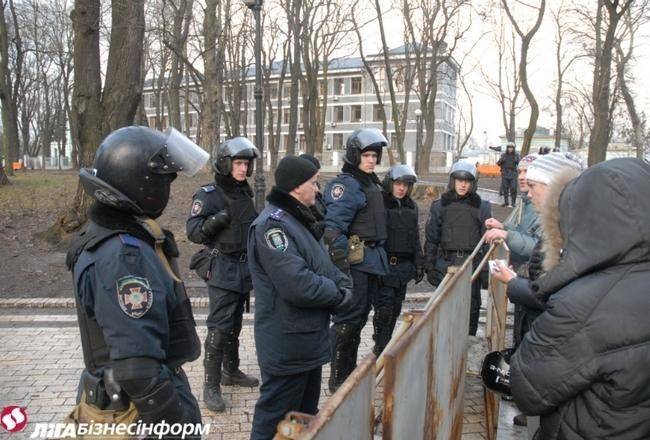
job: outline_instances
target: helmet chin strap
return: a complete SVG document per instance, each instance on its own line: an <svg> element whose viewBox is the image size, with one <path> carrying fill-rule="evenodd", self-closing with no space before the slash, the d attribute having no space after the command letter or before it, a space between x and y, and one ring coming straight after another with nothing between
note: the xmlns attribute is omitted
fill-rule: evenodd
<svg viewBox="0 0 650 440"><path fill-rule="evenodd" d="M138 223L142 225L147 232L155 239L155 251L166 270L174 281L181 282L180 278L173 269L167 257L164 253L162 247L165 239L165 235L161 228L156 221L150 218L136 217Z"/></svg>

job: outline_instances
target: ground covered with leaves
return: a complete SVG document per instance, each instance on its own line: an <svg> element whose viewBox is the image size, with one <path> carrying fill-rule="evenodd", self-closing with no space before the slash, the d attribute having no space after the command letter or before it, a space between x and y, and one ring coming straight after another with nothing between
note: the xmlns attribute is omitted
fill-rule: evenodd
<svg viewBox="0 0 650 440"><path fill-rule="evenodd" d="M50 297L68 297L72 295L71 276L64 263L69 237L64 237L63 241L53 244L50 228L55 225L63 213L71 208L78 184L77 171L25 171L11 178L11 185L0 187L0 298ZM212 176L207 170L191 178L180 176L173 184L169 205L159 222L162 226L171 230L175 235L181 252L180 265L183 277L191 285L200 285L198 277L188 269L190 256L201 247L191 242L185 236L185 223L191 203L192 196L199 186L212 181ZM429 193L431 197L419 199L420 213L420 223L423 228L433 196ZM482 178L480 186L493 189L498 186L498 179ZM493 214L502 220L508 214L506 209L493 205ZM427 179L434 182L446 182L446 175L433 175ZM202 290L191 289L193 294L201 294ZM423 282L417 289L427 289ZM326 181L331 175L324 175L322 181Z"/></svg>

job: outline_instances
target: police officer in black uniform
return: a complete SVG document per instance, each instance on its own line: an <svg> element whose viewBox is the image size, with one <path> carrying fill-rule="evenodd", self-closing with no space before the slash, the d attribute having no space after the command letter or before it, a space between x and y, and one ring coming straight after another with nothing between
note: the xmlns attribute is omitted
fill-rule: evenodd
<svg viewBox="0 0 650 440"><path fill-rule="evenodd" d="M110 134L98 148L92 169L81 169L80 179L86 193L95 199L88 212L89 221L83 231L73 240L66 262L73 275L76 303L85 368L80 381L78 404L69 418L78 423L89 423L91 419L98 423L133 422L139 419L146 423L201 423L201 414L181 365L200 357L200 341L197 335L190 303L175 265L178 250L172 234L160 228L154 219L161 215L168 202L171 183L180 171L192 175L208 161L208 154L172 128L168 135L148 128L132 126L119 129Z"/></svg>
<svg viewBox="0 0 650 440"><path fill-rule="evenodd" d="M255 337L257 354L262 376L261 394L255 408L251 439L272 439L276 431L278 422L291 410L312 414L316 414L321 385L321 367L331 359L328 332L330 313L346 311L352 304L351 281L330 260L321 239L322 230L315 226L316 220L309 208L315 203L317 167L300 157L288 156L281 160L275 172L276 184L267 198L269 203L252 225L248 245L251 271L256 297L255 320Z"/></svg>
<svg viewBox="0 0 650 440"><path fill-rule="evenodd" d="M221 395L220 384L254 387L259 384L258 379L245 374L239 368L239 336L241 331L244 306L252 286L247 260L246 242L249 226L257 215L253 202L253 193L246 179L252 174L254 160L258 155L258 149L245 137L238 137L226 141L214 148L212 156L215 181L201 187L194 196L189 217L186 224L187 236L193 242L205 245L211 255L210 268L206 277L209 297L209 314L207 320L208 334L205 341L204 367L205 371L204 400L209 410L225 411L225 404Z"/></svg>
<svg viewBox="0 0 650 440"><path fill-rule="evenodd" d="M402 164L392 166L383 179L383 191L384 203L386 208L388 237L384 245L387 253L389 264L389 273L381 278L380 287L374 304L375 310L373 321L375 344L373 350L376 356L380 355L390 340L398 318L401 312L402 302L405 297L408 282L414 278L417 284L424 278L424 259L419 235L418 218L418 206L410 196L417 178L416 174L410 166Z"/></svg>
<svg viewBox="0 0 650 440"><path fill-rule="evenodd" d="M491 217L491 207L489 201L483 201L476 191L476 167L472 164L462 161L454 164L451 170L448 191L442 194L441 198L432 203L429 218L426 226L425 259L428 280L434 287L438 286L446 274L448 266L461 266L465 259L471 254L485 232L485 221ZM471 296L469 334L476 335L481 304L480 287L481 282L477 279L471 286ZM480 262L481 253L475 258L475 263Z"/></svg>
<svg viewBox="0 0 650 440"><path fill-rule="evenodd" d="M377 297L380 277L388 273L388 262L383 242L387 237L386 216L380 181L374 172L375 166L380 163L383 148L389 144L379 130L367 128L357 130L350 135L346 143L346 152L342 172L327 184L324 194L327 211L325 219L325 241L329 247L330 258L342 271L351 273L354 287L354 306L348 313L339 313L334 316L331 331L333 357L329 382L329 388L333 393L355 368L361 331L367 320L371 305L371 301Z"/></svg>

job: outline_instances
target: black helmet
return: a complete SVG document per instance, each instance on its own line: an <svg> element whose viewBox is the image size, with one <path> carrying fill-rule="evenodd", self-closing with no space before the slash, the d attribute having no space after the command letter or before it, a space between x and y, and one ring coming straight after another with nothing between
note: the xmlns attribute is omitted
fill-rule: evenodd
<svg viewBox="0 0 650 440"><path fill-rule="evenodd" d="M496 392L507 395L511 395L510 378L510 358L514 351L513 348L501 351L495 351L487 354L484 359L481 370L481 375L484 385L489 389Z"/></svg>
<svg viewBox="0 0 650 440"><path fill-rule="evenodd" d="M377 152L377 165L381 163L382 152L383 148L388 146L388 142L380 130L373 128L366 128L362 129L356 130L347 138L346 145L346 153L344 159L345 162L351 165L358 166L361 160L361 153L367 150L371 150Z"/></svg>
<svg viewBox="0 0 650 440"><path fill-rule="evenodd" d="M516 150L515 143L511 141L510 141L506 143L506 153L508 149L512 149L513 153Z"/></svg>
<svg viewBox="0 0 650 440"><path fill-rule="evenodd" d="M212 153L212 166L214 171L220 175L226 176L232 172L232 161L235 159L245 159L249 160L249 166L247 170L247 176L251 177L253 169L253 160L259 156L259 151L252 142L245 137L236 137L225 141L221 144L214 147Z"/></svg>
<svg viewBox="0 0 650 440"><path fill-rule="evenodd" d="M178 172L193 175L207 162L209 155L203 150L175 129L171 129L166 133L140 126L129 126L113 131L103 140L96 153L92 169L81 169L80 179L86 193L101 203L129 213L156 218L161 214L168 202L171 182L175 179Z"/></svg>
<svg viewBox="0 0 650 440"><path fill-rule="evenodd" d="M464 161L458 161L452 165L448 187L450 190L454 189L454 179L469 180L473 182L472 187L470 191L474 192L476 188L477 170L476 166L468 162Z"/></svg>
<svg viewBox="0 0 650 440"><path fill-rule="evenodd" d="M413 168L405 164L398 164L391 167L385 176L382 183L384 191L388 193L392 193L392 186L395 181L401 181L409 184L409 189L407 194L410 195L413 187L417 180L417 176Z"/></svg>

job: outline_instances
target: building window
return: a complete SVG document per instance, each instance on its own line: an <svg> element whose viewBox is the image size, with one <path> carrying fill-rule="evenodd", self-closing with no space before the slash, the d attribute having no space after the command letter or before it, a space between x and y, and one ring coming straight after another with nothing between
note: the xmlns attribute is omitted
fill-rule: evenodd
<svg viewBox="0 0 650 440"><path fill-rule="evenodd" d="M321 80L319 84L320 95L323 96L327 95L327 81L325 80Z"/></svg>
<svg viewBox="0 0 650 440"><path fill-rule="evenodd" d="M351 80L351 94L361 94L362 92L362 78L360 77L353 77Z"/></svg>
<svg viewBox="0 0 650 440"><path fill-rule="evenodd" d="M344 79L342 78L335 78L334 81L334 87L333 94L336 95L344 95L345 91L344 85L345 87Z"/></svg>
<svg viewBox="0 0 650 440"><path fill-rule="evenodd" d="M283 87L283 99L288 99L290 98L291 90L291 84L284 84Z"/></svg>
<svg viewBox="0 0 650 440"><path fill-rule="evenodd" d="M288 124L289 123L290 115L290 108L284 108L283 111L283 122L284 124Z"/></svg>
<svg viewBox="0 0 650 440"><path fill-rule="evenodd" d="M392 147L397 146L397 135L395 132L391 132L390 135L390 146Z"/></svg>
<svg viewBox="0 0 650 440"><path fill-rule="evenodd" d="M351 108L351 122L361 122L362 118L362 116L361 105L352 105Z"/></svg>
<svg viewBox="0 0 650 440"><path fill-rule="evenodd" d="M334 106L333 109L332 122L342 122L343 120L344 110L343 106Z"/></svg>
<svg viewBox="0 0 650 440"><path fill-rule="evenodd" d="M382 105L378 104L374 104L373 107L373 121L382 121Z"/></svg>
<svg viewBox="0 0 650 440"><path fill-rule="evenodd" d="M197 128L198 124L198 115L195 113L190 113L190 128Z"/></svg>
<svg viewBox="0 0 650 440"><path fill-rule="evenodd" d="M341 133L335 133L331 136L333 136L333 140L332 145L333 145L333 149L338 150L344 149L343 148L343 134Z"/></svg>
<svg viewBox="0 0 650 440"><path fill-rule="evenodd" d="M278 95L278 85L277 83L273 83L269 85L269 94L270 98L275 99L277 99Z"/></svg>
<svg viewBox="0 0 650 440"><path fill-rule="evenodd" d="M306 142L305 135L303 134L301 134L299 138L299 150L303 152L306 151Z"/></svg>

